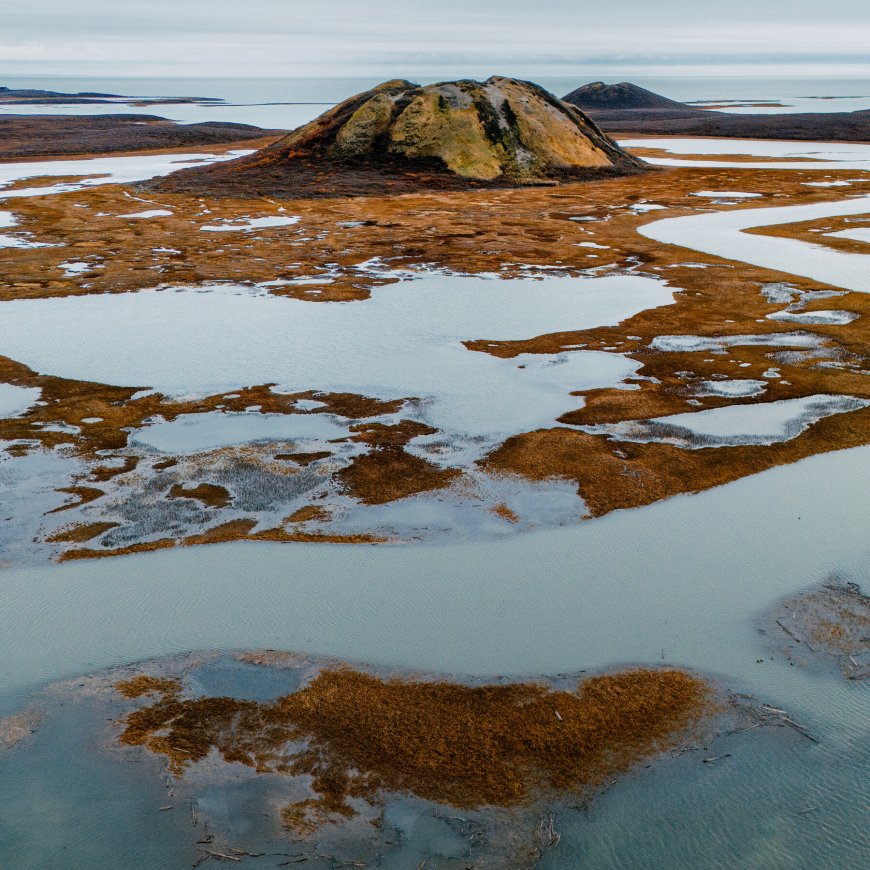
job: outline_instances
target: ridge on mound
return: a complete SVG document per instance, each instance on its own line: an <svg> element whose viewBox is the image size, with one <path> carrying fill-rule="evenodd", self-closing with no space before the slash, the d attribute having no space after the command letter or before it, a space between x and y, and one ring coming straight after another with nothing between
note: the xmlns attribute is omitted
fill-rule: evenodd
<svg viewBox="0 0 870 870"><path fill-rule="evenodd" d="M158 182L165 189L324 196L480 185L519 185L640 172L646 165L620 148L582 112L532 83L494 76L484 82L463 80L420 87L404 80L389 81L349 99L256 154L217 166L179 172Z"/></svg>
<svg viewBox="0 0 870 870"><path fill-rule="evenodd" d="M615 109L686 109L685 104L669 99L632 83L625 82L609 85L599 81L587 84L572 91L563 97L564 101L582 109L600 110Z"/></svg>

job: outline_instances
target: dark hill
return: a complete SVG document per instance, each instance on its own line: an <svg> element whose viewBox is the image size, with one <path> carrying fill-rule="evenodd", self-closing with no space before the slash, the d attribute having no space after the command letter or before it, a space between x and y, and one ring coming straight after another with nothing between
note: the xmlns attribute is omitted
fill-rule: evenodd
<svg viewBox="0 0 870 870"><path fill-rule="evenodd" d="M572 104L585 111L592 110L648 109L688 109L685 105L628 82L608 85L602 82L594 82L580 87L563 97L564 101Z"/></svg>
<svg viewBox="0 0 870 870"><path fill-rule="evenodd" d="M568 102L581 108L605 131L623 138L635 134L830 141L870 141L870 110L847 113L807 113L739 114L701 109L674 101L629 83L611 85L595 82L576 89L563 98Z"/></svg>

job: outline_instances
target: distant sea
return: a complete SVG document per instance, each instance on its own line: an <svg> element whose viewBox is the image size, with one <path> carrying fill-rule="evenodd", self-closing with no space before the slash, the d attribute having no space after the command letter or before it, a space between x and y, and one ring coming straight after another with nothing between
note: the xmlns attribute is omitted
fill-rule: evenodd
<svg viewBox="0 0 870 870"><path fill-rule="evenodd" d="M67 92L91 91L134 96L184 96L221 98L227 105L200 105L139 108L104 106L70 107L0 107L0 113L63 113L91 114L123 111L162 115L183 122L214 120L234 121L268 127L291 128L310 120L329 106L382 81L383 77L239 78L158 78L0 75L0 85L12 88L34 88ZM782 102L782 107L765 109L736 107L728 110L745 112L850 111L870 108L870 78L801 77L797 78L668 76L668 77L600 76L607 83L628 80L670 98L685 102L702 101L733 101ZM560 97L594 78L588 75L536 77L537 82ZM423 84L438 80L430 77L416 78L409 72L405 76Z"/></svg>

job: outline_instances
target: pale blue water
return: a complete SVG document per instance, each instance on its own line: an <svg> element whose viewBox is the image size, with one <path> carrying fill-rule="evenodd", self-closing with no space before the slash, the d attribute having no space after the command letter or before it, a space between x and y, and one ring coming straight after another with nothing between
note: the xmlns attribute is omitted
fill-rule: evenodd
<svg viewBox="0 0 870 870"><path fill-rule="evenodd" d="M479 675L558 673L625 663L677 663L716 674L730 687L786 709L819 739L818 745L787 729L758 730L725 739L714 750L732 757L707 766L695 754L633 775L599 798L586 812L560 811L561 845L547 855L542 867L671 868L862 868L870 845L870 686L843 681L833 670L808 670L771 656L757 619L777 598L831 576L870 584L870 550L865 532L870 511L870 447L819 456L706 492L568 528L475 545L394 547L230 545L6 572L0 623L0 710L16 709L35 684L134 660L193 648L269 646L397 666ZM179 867L190 850L190 836L158 811L157 771L119 767L94 744L110 737L99 720L74 708L24 746L0 756L0 782L5 793L0 812L0 865L19 868ZM239 691L260 699L290 689L278 673L263 681L245 665L223 670L209 664L194 673L203 692ZM238 825L257 820L263 806L250 796L224 809Z"/></svg>
<svg viewBox="0 0 870 870"><path fill-rule="evenodd" d="M232 106L173 106L134 108L123 106L60 107L42 106L0 107L0 113L90 113L131 112L160 115L183 121L222 120L276 127L292 128L308 121L331 105L379 83L382 77L238 78L156 78L0 75L0 85L15 88L35 88L65 92L92 91L133 96L190 96L220 98ZM599 76L580 73L576 76L538 77L537 82L560 97L597 77L609 83L627 79L670 98L681 101L716 100L782 100L786 111L850 111L870 108L870 78L811 77L790 79L755 77L685 77ZM430 76L417 77L413 68L396 74L424 84L436 81ZM441 75L440 80L467 76L461 68ZM493 70L493 74L512 75L511 69Z"/></svg>

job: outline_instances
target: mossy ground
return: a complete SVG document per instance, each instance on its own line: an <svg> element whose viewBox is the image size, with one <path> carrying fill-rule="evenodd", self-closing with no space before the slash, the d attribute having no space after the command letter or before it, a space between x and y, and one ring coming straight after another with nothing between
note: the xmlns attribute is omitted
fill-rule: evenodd
<svg viewBox="0 0 870 870"><path fill-rule="evenodd" d="M302 834L335 816L353 815L348 799L361 797L377 803L380 792L409 792L424 799L464 808L520 805L543 796L590 795L601 783L682 739L713 709L711 689L699 678L677 669L637 669L586 678L573 690L555 690L540 682L470 686L452 682L381 677L347 667L321 670L303 689L268 704L225 697L184 698L177 684L140 675L117 685L128 699L159 691L161 697L128 714L120 741L164 755L176 776L217 750L226 761L243 763L258 770L310 776L316 796L286 808L283 821Z"/></svg>

